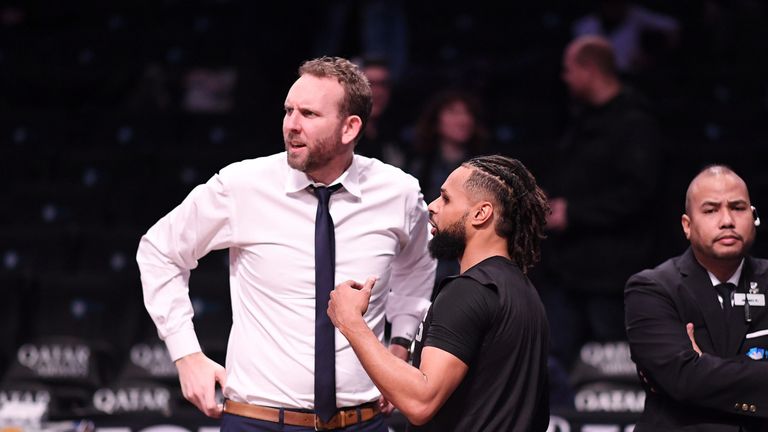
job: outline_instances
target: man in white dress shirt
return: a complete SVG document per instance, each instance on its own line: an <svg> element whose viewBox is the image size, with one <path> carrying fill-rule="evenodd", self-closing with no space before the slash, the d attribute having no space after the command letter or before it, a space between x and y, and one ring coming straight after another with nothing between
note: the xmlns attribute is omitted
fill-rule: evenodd
<svg viewBox="0 0 768 432"><path fill-rule="evenodd" d="M354 146L363 131L371 109L371 90L365 78L355 65L345 59L325 57L305 62L286 97L283 130L286 152L228 165L206 183L195 188L181 204L156 223L141 239L137 255L147 309L177 366L183 395L207 416L222 417L222 430L306 430L387 431L379 411L388 405L365 372L345 338L335 333L335 398L338 411L329 421L315 414L315 218L319 202L312 189L340 184L328 205L335 235L335 281L359 280L374 274L378 279L365 322L383 340L385 317L390 321L393 339L411 341L427 307L436 265L426 250L429 238L427 210L416 179L393 166L354 154ZM189 272L208 251L229 248L233 322L226 357L226 369L202 354L192 323L193 311L188 293ZM408 356L405 347L391 343L389 350L405 360ZM225 404L217 404L214 397L216 382L224 389Z"/></svg>

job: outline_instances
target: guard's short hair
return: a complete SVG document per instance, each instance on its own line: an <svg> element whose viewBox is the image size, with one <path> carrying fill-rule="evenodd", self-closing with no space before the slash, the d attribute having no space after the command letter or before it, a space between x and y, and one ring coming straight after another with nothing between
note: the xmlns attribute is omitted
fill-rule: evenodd
<svg viewBox="0 0 768 432"><path fill-rule="evenodd" d="M703 176L726 175L733 175L741 179L732 168L724 164L710 164L703 167L691 181L686 191L685 200L685 213L690 215L691 205L691 197L692 189L696 181Z"/></svg>

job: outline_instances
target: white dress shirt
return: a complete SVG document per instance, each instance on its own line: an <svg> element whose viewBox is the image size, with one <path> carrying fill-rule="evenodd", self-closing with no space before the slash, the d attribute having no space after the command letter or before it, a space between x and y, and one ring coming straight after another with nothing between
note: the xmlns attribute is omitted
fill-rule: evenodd
<svg viewBox="0 0 768 432"><path fill-rule="evenodd" d="M204 184L196 187L181 204L156 223L141 239L137 255L146 306L174 360L201 350L192 323L193 310L188 293L190 270L211 250L229 248L233 324L226 357L227 380L223 395L235 401L278 407L312 409L314 405L314 319L315 315L314 224L318 198L307 188L314 183L305 174L288 166L285 152L270 156L231 164ZM385 312L392 325L392 335L412 339L428 305L437 263L428 255L428 213L416 179L397 168L356 154L351 165L333 184L340 183L344 186L330 197L330 211L335 227L336 253L336 284L350 279L363 282L370 276L378 277L365 318L370 328L383 340ZM338 407L352 406L374 400L380 396L346 339L336 330L336 382Z"/></svg>

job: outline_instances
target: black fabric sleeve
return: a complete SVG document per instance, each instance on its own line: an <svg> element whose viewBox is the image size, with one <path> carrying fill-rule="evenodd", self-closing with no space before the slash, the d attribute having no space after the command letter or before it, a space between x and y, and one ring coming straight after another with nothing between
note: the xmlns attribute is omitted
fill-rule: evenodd
<svg viewBox="0 0 768 432"><path fill-rule="evenodd" d="M481 346L485 335L492 325L499 308L498 296L494 288L485 286L471 279L461 277L452 281L442 288L434 302L431 321L425 339L424 346L431 346L451 353L469 366Z"/></svg>

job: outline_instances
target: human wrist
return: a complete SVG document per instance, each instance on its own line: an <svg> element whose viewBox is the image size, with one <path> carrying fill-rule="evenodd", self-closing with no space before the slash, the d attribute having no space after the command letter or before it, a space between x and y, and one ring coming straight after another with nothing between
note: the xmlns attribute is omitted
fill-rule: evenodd
<svg viewBox="0 0 768 432"><path fill-rule="evenodd" d="M407 350L411 350L410 349L412 342L410 339L404 337L396 336L397 337L393 337L389 340L390 345L398 345L403 347Z"/></svg>
<svg viewBox="0 0 768 432"><path fill-rule="evenodd" d="M341 324L337 326L340 332L348 339L356 334L362 333L366 331L370 331L365 321L361 315L355 314L349 314L338 324Z"/></svg>

